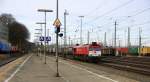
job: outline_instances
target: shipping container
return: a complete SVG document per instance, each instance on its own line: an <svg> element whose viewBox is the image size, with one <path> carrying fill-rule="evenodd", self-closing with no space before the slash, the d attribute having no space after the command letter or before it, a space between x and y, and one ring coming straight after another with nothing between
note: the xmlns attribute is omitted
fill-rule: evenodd
<svg viewBox="0 0 150 82"><path fill-rule="evenodd" d="M138 54L138 47L131 47L128 49L128 53L131 55L137 56Z"/></svg>
<svg viewBox="0 0 150 82"><path fill-rule="evenodd" d="M118 56L124 56L128 54L128 48L124 47L120 48L116 48L116 52Z"/></svg>
<svg viewBox="0 0 150 82"><path fill-rule="evenodd" d="M141 55L142 56L150 56L150 47L144 47L140 49Z"/></svg>

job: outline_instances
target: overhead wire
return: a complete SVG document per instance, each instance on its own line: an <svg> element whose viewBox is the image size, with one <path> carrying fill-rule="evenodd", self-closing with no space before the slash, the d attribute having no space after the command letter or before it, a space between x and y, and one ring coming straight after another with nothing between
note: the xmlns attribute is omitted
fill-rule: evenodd
<svg viewBox="0 0 150 82"><path fill-rule="evenodd" d="M146 9L141 10L138 12L132 15L129 15L128 18L120 22L120 23L125 21L129 18L131 18L141 14L149 10L150 10L150 8L144 8Z"/></svg>
<svg viewBox="0 0 150 82"><path fill-rule="evenodd" d="M119 21L119 23L121 23L125 21L129 18L131 18L141 14L149 10L150 10L150 8L146 8L142 10L141 10L138 12L132 15L128 16L125 16L128 18L121 20L123 21ZM150 21L148 21L143 23L131 25L129 26L124 26L127 27L132 27L136 26L143 25L150 23ZM107 23L103 25L102 26L109 24ZM121 29L120 28L120 30L121 30Z"/></svg>
<svg viewBox="0 0 150 82"><path fill-rule="evenodd" d="M104 16L109 14L125 6L129 4L135 0L130 0L118 6L107 12L106 12L103 14L99 16L88 22L85 23L93 22Z"/></svg>
<svg viewBox="0 0 150 82"><path fill-rule="evenodd" d="M96 21L102 17L106 15L107 15L129 4L130 3L133 2L134 0L131 0L123 4L118 6L119 6L107 12L106 12L105 13L93 19L93 21L92 20L88 22L85 22L84 24L89 24L89 22L91 23L95 21ZM137 15L142 14L142 13L147 11L150 10L150 8L144 9L134 14L127 17L127 19L124 19L127 20L129 18L137 16ZM138 26L138 25L144 25L150 23L150 21L145 22L140 24L136 24L131 26ZM124 21L119 22L120 23ZM80 30L78 29L78 31ZM97 8L96 8L97 9ZM92 21L92 22L91 21ZM106 25L106 24L105 25Z"/></svg>
<svg viewBox="0 0 150 82"><path fill-rule="evenodd" d="M101 4L104 2L106 2L106 0L104 0L101 2L100 3L97 7L86 14L85 16L91 16L89 15L95 12L95 11L100 9L100 7L101 9L103 5Z"/></svg>

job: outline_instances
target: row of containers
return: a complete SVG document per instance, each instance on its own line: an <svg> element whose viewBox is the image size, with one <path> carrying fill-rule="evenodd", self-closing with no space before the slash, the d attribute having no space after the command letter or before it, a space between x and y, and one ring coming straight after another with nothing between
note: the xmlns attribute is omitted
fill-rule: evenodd
<svg viewBox="0 0 150 82"><path fill-rule="evenodd" d="M128 55L135 56L150 56L150 47L141 47L139 50L139 47L128 47L130 48L124 47L119 47L121 48L116 48L116 54L118 56L124 56ZM103 55L115 55L115 49L114 48L110 48L108 47L106 48L102 48L102 51Z"/></svg>

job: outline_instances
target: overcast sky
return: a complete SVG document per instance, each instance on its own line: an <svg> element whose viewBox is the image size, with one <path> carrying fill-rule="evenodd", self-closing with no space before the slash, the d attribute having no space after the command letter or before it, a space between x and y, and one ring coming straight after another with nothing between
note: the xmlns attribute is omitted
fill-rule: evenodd
<svg viewBox="0 0 150 82"><path fill-rule="evenodd" d="M99 41L104 42L104 32L107 32L107 44L112 45L113 40L114 36L114 22L117 21L117 43L118 45L120 39L121 46L127 44L127 28L130 27L131 29L131 44L135 45L138 44L138 37L139 27L141 27L142 31L142 45L149 45L150 47L150 37L149 33L150 27L150 0L59 0L59 17L62 23L61 29L62 27L63 29L63 13L66 8L69 14L67 17L67 34L68 38L70 36L74 43L78 41L79 43L79 39L75 39L75 38L79 38L80 22L80 18L78 16L84 15L85 16L83 20L83 35L84 43L88 42L87 41L87 31L90 31L90 41ZM53 13L47 13L47 19L48 25L47 23L47 28L50 29L50 34L52 38L52 39L51 43L55 43L54 30L53 22L54 22L56 15L56 0L0 0L0 14L5 13L9 13L13 15L16 19L18 21L26 25L29 30L31 35L30 37L30 41L34 41L34 37L36 32L38 32L34 30L41 27L35 23L38 22L43 22L44 20L44 13L38 12L37 13L37 9L42 8L55 10L54 11Z"/></svg>

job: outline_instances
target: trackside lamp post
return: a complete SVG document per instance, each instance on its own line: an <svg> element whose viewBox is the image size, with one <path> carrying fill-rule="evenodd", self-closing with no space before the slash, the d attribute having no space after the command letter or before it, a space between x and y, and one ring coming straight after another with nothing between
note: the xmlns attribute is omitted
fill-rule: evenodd
<svg viewBox="0 0 150 82"><path fill-rule="evenodd" d="M68 10L65 10L64 15L64 59L66 56L66 51L67 41L66 28L66 15L68 15L70 14L66 11Z"/></svg>
<svg viewBox="0 0 150 82"><path fill-rule="evenodd" d="M45 31L44 44L44 54L45 58L44 56L45 61L44 59L44 64L46 64L46 13L49 12L53 12L53 10L42 9L38 9L38 12L44 12L45 14Z"/></svg>
<svg viewBox="0 0 150 82"><path fill-rule="evenodd" d="M83 40L82 35L82 24L83 20L82 19L85 17L83 16L78 16L81 18L81 24L80 35L80 44L82 44L82 38Z"/></svg>
<svg viewBox="0 0 150 82"><path fill-rule="evenodd" d="M41 28L41 29L37 29L35 30L40 30L41 32L41 34L39 38L39 40L41 36L42 37L42 25L46 23L43 22L36 22L36 24L39 24ZM42 41L39 42L41 42L40 45L40 58L42 61Z"/></svg>

